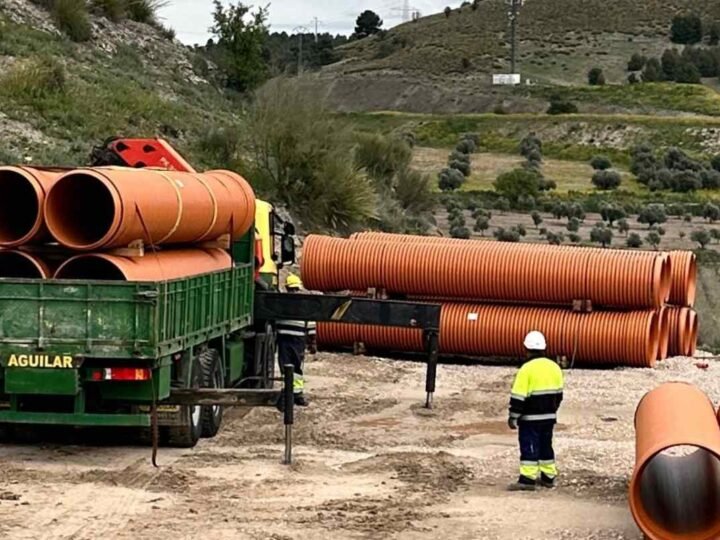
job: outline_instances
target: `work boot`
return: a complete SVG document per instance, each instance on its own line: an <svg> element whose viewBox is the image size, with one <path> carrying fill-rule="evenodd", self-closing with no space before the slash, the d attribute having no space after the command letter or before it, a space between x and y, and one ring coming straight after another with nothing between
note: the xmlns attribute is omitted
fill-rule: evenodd
<svg viewBox="0 0 720 540"><path fill-rule="evenodd" d="M300 393L294 395L294 404L299 407L307 407L309 404L308 400L305 398L304 394Z"/></svg>
<svg viewBox="0 0 720 540"><path fill-rule="evenodd" d="M523 476L520 476L517 482L509 485L508 487L508 491L535 491L536 487L536 481Z"/></svg>
<svg viewBox="0 0 720 540"><path fill-rule="evenodd" d="M540 483L541 486L545 488L551 489L555 487L555 478L553 477L546 476L545 474L541 474Z"/></svg>

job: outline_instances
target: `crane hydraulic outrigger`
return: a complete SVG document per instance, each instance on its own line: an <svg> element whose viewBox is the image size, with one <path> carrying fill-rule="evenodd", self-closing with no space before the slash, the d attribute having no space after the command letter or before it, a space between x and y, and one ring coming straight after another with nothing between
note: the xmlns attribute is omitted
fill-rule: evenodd
<svg viewBox="0 0 720 540"><path fill-rule="evenodd" d="M440 315L441 306L437 304L356 298L336 295L298 294L289 295L277 292L272 286L277 285L279 268L284 264L295 263L294 227L291 223L281 220L271 205L260 201L256 218L255 232L257 284L254 295L253 326L245 335L255 334L253 371L231 388L173 388L162 405L205 406L280 407L283 411L285 430L285 463L292 461L292 427L294 423L294 409L292 395L292 366L283 366L283 376L279 379L274 378L275 346L274 325L278 319L388 326L423 330L426 344L427 361L425 406L431 409L436 385ZM188 172L197 172L172 146L162 139L135 139L113 138L93 149L91 157L92 166L121 166L137 168L151 167ZM281 391L273 388L275 381L283 381ZM277 237L280 236L280 256L275 249ZM260 387L252 388L236 388L248 384ZM275 229L278 224L283 225L280 230Z"/></svg>

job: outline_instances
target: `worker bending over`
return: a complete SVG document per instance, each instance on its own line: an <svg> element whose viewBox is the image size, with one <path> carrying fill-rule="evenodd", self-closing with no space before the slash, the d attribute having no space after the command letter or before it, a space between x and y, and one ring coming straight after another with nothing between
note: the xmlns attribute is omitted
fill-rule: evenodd
<svg viewBox="0 0 720 540"><path fill-rule="evenodd" d="M553 431L557 418L557 412L563 398L563 373L558 364L546 356L546 340L543 334L537 331L531 331L525 339L524 346L527 352L526 359L516 376L511 392L508 426L514 430L519 428L520 461L520 475L517 483L511 485L509 489L513 491L524 490L535 490L538 480L542 487L553 488L557 473L554 451L552 445Z"/></svg>
<svg viewBox="0 0 720 540"><path fill-rule="evenodd" d="M316 335L316 323L296 320L277 320L277 334L278 360L282 371L284 365L292 364L294 369L294 378L293 387L295 404L302 407L307 406L308 402L304 394L305 381L303 372L306 347L313 354L317 352ZM292 294L299 292L303 286L302 282L298 276L290 274L285 283L286 292Z"/></svg>

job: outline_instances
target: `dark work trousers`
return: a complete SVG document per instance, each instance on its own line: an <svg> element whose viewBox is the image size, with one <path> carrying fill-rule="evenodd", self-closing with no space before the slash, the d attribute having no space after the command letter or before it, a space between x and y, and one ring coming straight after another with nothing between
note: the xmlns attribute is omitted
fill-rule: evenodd
<svg viewBox="0 0 720 540"><path fill-rule="evenodd" d="M294 393L299 394L304 392L304 381L303 372L306 342L306 338L299 336L291 336L279 334L277 338L278 356L279 365L282 373L283 366L289 364L293 365L294 371Z"/></svg>
<svg viewBox="0 0 720 540"><path fill-rule="evenodd" d="M520 471L520 476L534 482L541 473L549 479L553 479L558 475L555 463L555 456L552 444L554 422L520 422L518 427L521 458Z"/></svg>

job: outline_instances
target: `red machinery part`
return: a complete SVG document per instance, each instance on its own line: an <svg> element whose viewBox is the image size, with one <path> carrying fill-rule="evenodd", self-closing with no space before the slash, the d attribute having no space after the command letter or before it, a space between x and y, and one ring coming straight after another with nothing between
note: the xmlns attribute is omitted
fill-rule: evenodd
<svg viewBox="0 0 720 540"><path fill-rule="evenodd" d="M134 168L158 168L183 172L197 172L169 143L162 139L124 139L120 138L109 141L105 147L121 158L125 165Z"/></svg>
<svg viewBox="0 0 720 540"><path fill-rule="evenodd" d="M0 247L15 247L45 240L49 237L45 224L43 206L48 191L56 181L65 171L27 167L0 166Z"/></svg>
<svg viewBox="0 0 720 540"><path fill-rule="evenodd" d="M85 254L74 257L65 262L56 272L54 278L61 279L104 280L143 282L150 281L164 281L223 270L232 266L232 260L229 254L221 249L204 250L196 249L187 249L149 253L142 257L124 257L106 254Z"/></svg>
<svg viewBox="0 0 720 540"><path fill-rule="evenodd" d="M636 463L629 490L630 509L637 524L646 537L652 540L682 539L687 540L717 540L720 536L720 430L713 405L706 395L696 387L685 383L666 383L645 395L638 405L635 417L636 439Z"/></svg>

